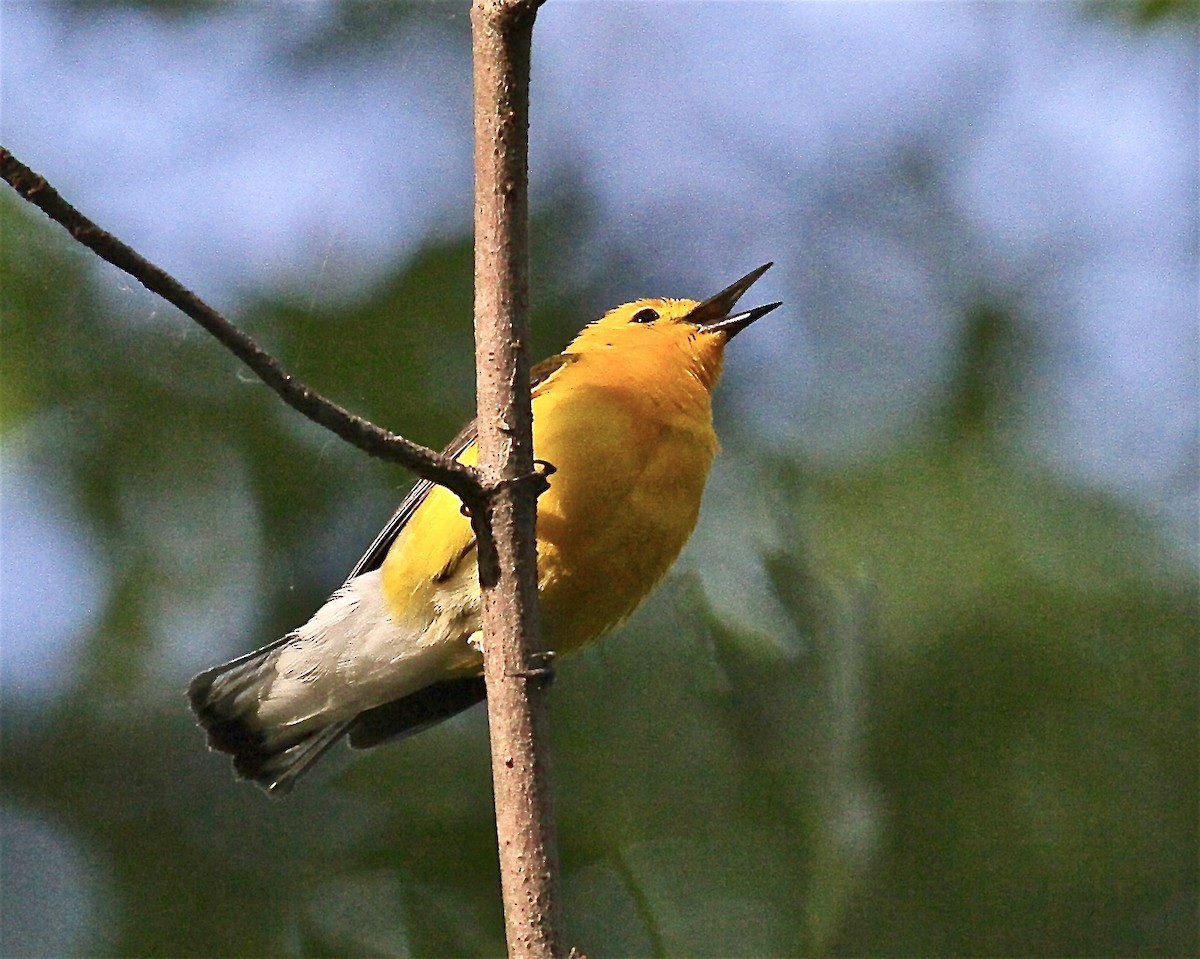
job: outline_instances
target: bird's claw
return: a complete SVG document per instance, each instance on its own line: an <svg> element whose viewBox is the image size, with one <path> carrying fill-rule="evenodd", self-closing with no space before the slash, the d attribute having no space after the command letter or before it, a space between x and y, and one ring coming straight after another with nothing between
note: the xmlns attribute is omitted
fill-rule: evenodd
<svg viewBox="0 0 1200 959"><path fill-rule="evenodd" d="M496 489L508 487L515 487L522 484L529 484L534 486L536 495L540 495L550 488L548 477L558 471L554 465L544 460L534 460L535 469L531 472L511 479L503 480L496 484Z"/></svg>
<svg viewBox="0 0 1200 959"><path fill-rule="evenodd" d="M542 664L526 669L518 670L508 673L509 676L532 680L536 680L545 687L552 685L555 678L555 671L553 664L556 654L553 650L548 650L530 654L531 659Z"/></svg>
<svg viewBox="0 0 1200 959"><path fill-rule="evenodd" d="M534 459L535 469L531 472L518 477L499 481L490 489L493 495L501 489L512 488L524 483L535 485L536 495L540 495L550 488L548 477L557 472L557 468L549 461ZM473 513L465 502L460 504L460 514L471 519Z"/></svg>

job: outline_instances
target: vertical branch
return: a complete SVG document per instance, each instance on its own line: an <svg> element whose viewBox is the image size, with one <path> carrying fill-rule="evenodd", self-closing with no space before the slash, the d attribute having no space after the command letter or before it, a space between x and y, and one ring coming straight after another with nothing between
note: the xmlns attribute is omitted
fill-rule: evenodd
<svg viewBox="0 0 1200 959"><path fill-rule="evenodd" d="M551 957L560 954L557 939L557 869L540 676L537 671L536 484L522 481L533 475L532 423L526 334L528 298L528 103L532 31L539 0L475 0L471 13L473 44L475 119L475 298L479 468L485 483L496 490L491 502L491 543L480 529L479 564L483 601L484 654L501 875L509 957Z"/></svg>

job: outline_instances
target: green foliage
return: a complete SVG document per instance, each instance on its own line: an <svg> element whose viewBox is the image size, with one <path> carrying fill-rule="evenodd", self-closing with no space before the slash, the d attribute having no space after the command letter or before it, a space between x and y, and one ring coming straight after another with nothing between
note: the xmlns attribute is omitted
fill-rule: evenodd
<svg viewBox="0 0 1200 959"><path fill-rule="evenodd" d="M1186 28L1200 20L1200 2L1196 0L1090 0L1090 6L1105 14L1131 23L1141 27L1161 26L1174 24Z"/></svg>
<svg viewBox="0 0 1200 959"><path fill-rule="evenodd" d="M591 956L940 955L1183 955L1196 953L1197 605L1194 568L1171 554L1130 508L1047 472L1015 453L1013 404L1032 362L1019 318L994 302L967 311L943 404L911 446L834 470L753 449L782 545L763 556L768 601L781 610L779 632L761 635L729 626L692 576L673 578L629 624L599 647L561 665L551 707L569 938ZM283 803L233 782L224 761L205 753L180 691L192 669L272 638L310 614L399 499L401 480L299 420L184 320L73 250L58 229L5 200L0 285L4 292L3 425L6 449L31 461L98 548L106 580L69 686L52 698L4 697L3 808L35 815L94 864L86 882L101 904L75 953L120 956L495 956L503 950L483 716L477 710L401 745L354 757L339 753ZM471 415L470 257L467 237L433 244L353 302L318 309L280 290L238 311L246 327L315 387L382 424L436 445ZM538 354L558 348L589 313L569 291L554 292L537 309ZM569 226L545 217L535 229L547 257Z"/></svg>

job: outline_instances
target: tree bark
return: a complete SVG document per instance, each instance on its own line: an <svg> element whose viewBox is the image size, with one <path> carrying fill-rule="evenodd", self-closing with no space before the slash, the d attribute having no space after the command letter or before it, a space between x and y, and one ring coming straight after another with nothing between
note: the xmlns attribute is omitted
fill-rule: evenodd
<svg viewBox="0 0 1200 959"><path fill-rule="evenodd" d="M532 30L540 0L475 0L472 9L475 123L475 309L479 466L485 486L498 487L491 501L492 544L480 544L479 563L483 603L484 650L499 853L509 957L559 957L557 868L543 703L548 667L537 646L536 496L540 488L535 471L526 335L528 300L528 106Z"/></svg>

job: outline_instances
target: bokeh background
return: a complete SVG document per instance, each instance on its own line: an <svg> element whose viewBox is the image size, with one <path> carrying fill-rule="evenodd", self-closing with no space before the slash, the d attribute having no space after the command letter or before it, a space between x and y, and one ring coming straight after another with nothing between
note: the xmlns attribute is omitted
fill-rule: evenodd
<svg viewBox="0 0 1200 959"><path fill-rule="evenodd" d="M1197 28L1193 3L549 3L541 12L535 40L532 140L535 353L550 354L607 307L643 295L707 296L768 258L777 262L753 296L786 305L734 344L716 408L723 445L695 539L658 595L602 645L562 664L550 707L570 942L593 956L1181 956L1197 954L1198 341ZM181 693L192 672L274 638L307 617L342 577L403 494L410 477L355 452L285 409L204 334L5 191L0 197L2 666L0 670L0 956L486 956L503 952L484 720L479 710L396 747L328 760L287 801L269 801L205 751ZM469 27L466 3L8 1L2 6L2 142L83 210L232 315L299 375L339 402L417 440L440 446L472 412Z"/></svg>

